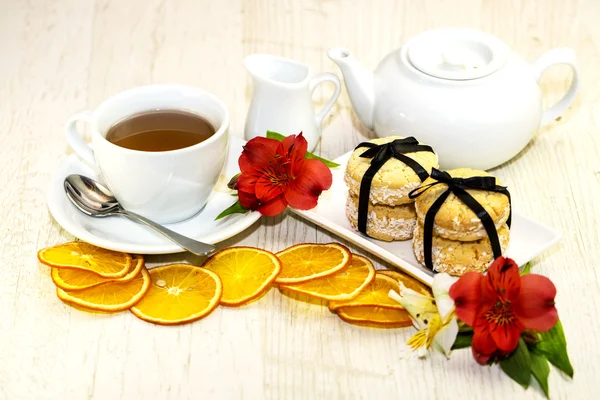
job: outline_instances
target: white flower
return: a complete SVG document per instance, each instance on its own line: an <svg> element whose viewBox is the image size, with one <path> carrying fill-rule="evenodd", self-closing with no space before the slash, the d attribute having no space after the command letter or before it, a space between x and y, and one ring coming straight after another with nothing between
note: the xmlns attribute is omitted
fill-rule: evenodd
<svg viewBox="0 0 600 400"><path fill-rule="evenodd" d="M400 294L390 290L389 296L400 303L408 312L418 332L407 341L407 353L423 357L427 355L429 348L433 348L448 357L459 330L458 324L454 311L454 303L448 293L451 285L458 279L444 273L435 275L432 286L433 296L424 295L406 287L400 282Z"/></svg>

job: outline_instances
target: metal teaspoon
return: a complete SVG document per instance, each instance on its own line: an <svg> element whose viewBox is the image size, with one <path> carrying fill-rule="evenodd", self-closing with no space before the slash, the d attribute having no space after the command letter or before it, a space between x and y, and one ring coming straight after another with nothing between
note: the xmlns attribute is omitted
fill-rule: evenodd
<svg viewBox="0 0 600 400"><path fill-rule="evenodd" d="M140 222L154 229L178 245L192 253L200 256L210 254L215 250L215 246L197 241L182 235L133 212L123 209L110 190L98 182L90 178L80 175L74 174L68 176L64 182L64 188L67 196L74 205L81 211L87 215L94 217L102 217L118 215L127 217L132 220Z"/></svg>

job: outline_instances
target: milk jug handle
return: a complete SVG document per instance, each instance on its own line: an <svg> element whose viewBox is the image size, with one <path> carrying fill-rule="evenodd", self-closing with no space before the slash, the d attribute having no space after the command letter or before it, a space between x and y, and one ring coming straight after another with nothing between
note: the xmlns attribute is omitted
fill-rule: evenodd
<svg viewBox="0 0 600 400"><path fill-rule="evenodd" d="M554 65L564 64L570 66L573 71L573 76L571 84L565 95L560 100L545 111L542 116L540 127L545 125L554 120L564 113L573 102L577 93L579 84L579 75L576 63L576 56L574 50L569 48L561 48L551 50L543 54L531 64L536 80L539 82L545 70Z"/></svg>
<svg viewBox="0 0 600 400"><path fill-rule="evenodd" d="M341 85L340 81L338 77L332 73L321 73L310 80L309 84L309 88L311 96L318 85L324 82L330 82L335 85L335 89L333 94L325 106L318 112L316 116L317 124L321 125L325 117L332 107L335 102L339 96L341 89Z"/></svg>

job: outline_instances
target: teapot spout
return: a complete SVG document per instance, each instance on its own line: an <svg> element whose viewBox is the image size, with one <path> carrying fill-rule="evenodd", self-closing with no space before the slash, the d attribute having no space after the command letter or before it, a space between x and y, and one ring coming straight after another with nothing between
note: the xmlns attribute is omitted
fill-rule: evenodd
<svg viewBox="0 0 600 400"><path fill-rule="evenodd" d="M346 87L354 110L361 123L368 129L373 130L374 126L373 122L374 100L374 88L373 75L365 69L360 64L350 53L346 48L331 48L328 52L328 57L338 65L344 77Z"/></svg>

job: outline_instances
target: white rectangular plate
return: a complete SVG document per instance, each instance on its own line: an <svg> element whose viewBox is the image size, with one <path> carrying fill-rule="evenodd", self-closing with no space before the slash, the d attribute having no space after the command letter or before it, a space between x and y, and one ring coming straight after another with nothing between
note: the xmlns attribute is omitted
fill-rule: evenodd
<svg viewBox="0 0 600 400"><path fill-rule="evenodd" d="M386 242L366 237L353 229L345 216L347 189L343 179L345 167L350 156L351 151L334 160L340 167L332 169L333 181L332 187L327 191L322 193L317 207L311 210L305 211L290 208L295 213L330 231L388 262L425 283L431 285L433 273L419 264L413 253L411 241ZM522 265L548 249L557 243L561 237L560 233L513 211L510 244L508 251L508 256L514 259L518 265Z"/></svg>

